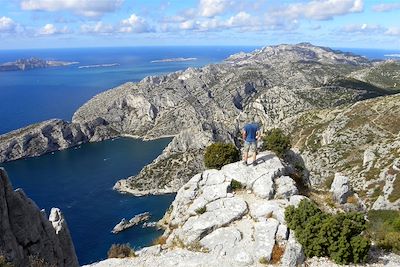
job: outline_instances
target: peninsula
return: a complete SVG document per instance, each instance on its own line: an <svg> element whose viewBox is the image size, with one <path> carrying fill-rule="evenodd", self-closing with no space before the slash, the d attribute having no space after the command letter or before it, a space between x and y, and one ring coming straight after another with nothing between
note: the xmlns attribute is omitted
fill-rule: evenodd
<svg viewBox="0 0 400 267"><path fill-rule="evenodd" d="M58 67L67 66L75 64L77 64L80 62L66 62L62 61L46 60L36 58L32 57L32 58L23 59L19 59L13 62L8 62L0 64L0 71L17 71L21 70L23 71L33 69L41 68Z"/></svg>

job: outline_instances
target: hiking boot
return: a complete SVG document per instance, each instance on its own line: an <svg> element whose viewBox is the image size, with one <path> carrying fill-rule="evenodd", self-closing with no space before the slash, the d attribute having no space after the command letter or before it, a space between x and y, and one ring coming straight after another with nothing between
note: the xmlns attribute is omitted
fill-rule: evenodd
<svg viewBox="0 0 400 267"><path fill-rule="evenodd" d="M242 163L244 166L248 166L246 161L242 161Z"/></svg>
<svg viewBox="0 0 400 267"><path fill-rule="evenodd" d="M257 166L259 164L255 161L253 161L252 164L253 166Z"/></svg>

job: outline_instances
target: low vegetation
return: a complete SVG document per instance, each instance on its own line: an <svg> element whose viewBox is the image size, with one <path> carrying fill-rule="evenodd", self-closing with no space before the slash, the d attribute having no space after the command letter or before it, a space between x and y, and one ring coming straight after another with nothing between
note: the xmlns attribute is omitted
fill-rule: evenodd
<svg viewBox="0 0 400 267"><path fill-rule="evenodd" d="M274 264L278 264L281 260L283 256L285 249L284 247L279 245L275 244L273 248L271 259L271 263Z"/></svg>
<svg viewBox="0 0 400 267"><path fill-rule="evenodd" d="M208 168L212 168L219 169L224 165L238 161L240 159L240 155L239 151L233 144L227 143L214 143L206 148L205 154L204 157L204 163L207 169Z"/></svg>
<svg viewBox="0 0 400 267"><path fill-rule="evenodd" d="M377 246L385 250L394 252L400 254L400 212L391 210L370 210L368 213L368 217L367 232L373 241L374 240Z"/></svg>
<svg viewBox="0 0 400 267"><path fill-rule="evenodd" d="M322 211L312 202L307 200L302 200L297 208L290 206L285 210L285 218L290 229L294 230L297 239L303 247L306 256L311 257L315 256L322 257L326 256L330 258L338 264L361 263L366 261L370 245L370 240L360 234L366 229L366 222L362 213L339 213L335 215L329 214Z"/></svg>
<svg viewBox="0 0 400 267"><path fill-rule="evenodd" d="M152 244L153 242L153 245L162 245L166 244L167 237L163 236L160 236L154 240L153 240Z"/></svg>
<svg viewBox="0 0 400 267"><path fill-rule="evenodd" d="M128 243L126 244L113 244L110 248L107 255L108 255L108 258L118 258L135 257L135 253Z"/></svg>
<svg viewBox="0 0 400 267"><path fill-rule="evenodd" d="M196 214L200 215L206 212L207 210L206 206L202 206L204 207L201 207L195 210Z"/></svg>
<svg viewBox="0 0 400 267"><path fill-rule="evenodd" d="M232 191L236 191L244 189L244 188L243 184L236 180L232 179L230 184L230 188Z"/></svg>
<svg viewBox="0 0 400 267"><path fill-rule="evenodd" d="M263 149L266 150L270 150L274 152L280 157L282 158L287 151L291 148L291 143L290 138L289 136L284 134L282 130L277 128L275 129L269 130L263 138Z"/></svg>

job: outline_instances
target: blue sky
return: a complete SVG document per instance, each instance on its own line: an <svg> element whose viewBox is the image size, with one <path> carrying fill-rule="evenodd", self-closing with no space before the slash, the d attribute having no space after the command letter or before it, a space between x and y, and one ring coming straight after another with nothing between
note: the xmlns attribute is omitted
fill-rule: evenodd
<svg viewBox="0 0 400 267"><path fill-rule="evenodd" d="M310 42L314 44L335 47L383 48L400 50L400 0L379 1L371 0L314 0L310 1L266 0L241 1L237 0L175 0L171 1L149 0L142 1L136 0L0 0L0 49L75 47L116 46L129 46L198 45L249 45L260 46L284 43Z"/></svg>

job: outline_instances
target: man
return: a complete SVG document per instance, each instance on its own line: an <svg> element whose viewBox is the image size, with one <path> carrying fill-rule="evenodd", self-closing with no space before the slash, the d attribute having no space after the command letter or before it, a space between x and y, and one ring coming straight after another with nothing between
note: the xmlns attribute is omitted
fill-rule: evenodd
<svg viewBox="0 0 400 267"><path fill-rule="evenodd" d="M245 140L243 151L243 165L247 166L248 153L251 152L253 161L252 160L252 165L255 166L257 165L256 159L257 151L257 140L259 139L260 135L259 126L255 121L253 118L252 122L245 125L242 131L242 135L244 142Z"/></svg>

